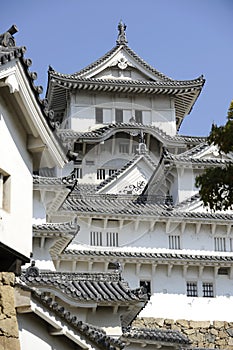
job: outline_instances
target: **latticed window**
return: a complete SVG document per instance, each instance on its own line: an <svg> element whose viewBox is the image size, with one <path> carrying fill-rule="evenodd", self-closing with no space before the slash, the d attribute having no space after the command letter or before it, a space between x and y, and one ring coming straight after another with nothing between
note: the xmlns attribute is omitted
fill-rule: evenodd
<svg viewBox="0 0 233 350"><path fill-rule="evenodd" d="M102 180L106 179L105 178L105 169L97 169L97 179Z"/></svg>
<svg viewBox="0 0 233 350"><path fill-rule="evenodd" d="M74 172L75 177L81 179L82 177L82 168L76 168L75 167Z"/></svg>
<svg viewBox="0 0 233 350"><path fill-rule="evenodd" d="M186 284L187 290L187 296L192 297L197 297L198 295L197 282L187 282L187 286Z"/></svg>
<svg viewBox="0 0 233 350"><path fill-rule="evenodd" d="M203 297L214 297L213 283L209 283L205 282L202 285L203 293Z"/></svg>
<svg viewBox="0 0 233 350"><path fill-rule="evenodd" d="M176 235L169 235L169 248L172 249L180 249L180 236Z"/></svg>
<svg viewBox="0 0 233 350"><path fill-rule="evenodd" d="M215 237L214 239L215 251L226 251L226 239L223 237Z"/></svg>
<svg viewBox="0 0 233 350"><path fill-rule="evenodd" d="M90 245L97 246L102 246L102 232L95 231L91 231L90 234Z"/></svg>
<svg viewBox="0 0 233 350"><path fill-rule="evenodd" d="M117 247L118 245L118 232L107 232L106 235L106 245L109 246L113 246Z"/></svg>
<svg viewBox="0 0 233 350"><path fill-rule="evenodd" d="M95 109L96 123L103 123L103 108L97 108Z"/></svg>

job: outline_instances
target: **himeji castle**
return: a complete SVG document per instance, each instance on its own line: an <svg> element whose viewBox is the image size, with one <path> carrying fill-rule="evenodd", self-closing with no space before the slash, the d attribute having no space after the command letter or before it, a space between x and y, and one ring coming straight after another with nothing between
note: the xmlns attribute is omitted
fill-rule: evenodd
<svg viewBox="0 0 233 350"><path fill-rule="evenodd" d="M203 75L190 80L174 80L150 65L129 46L126 33L126 25L120 20L115 46L96 61L75 73L64 74L49 66L46 98L40 98L41 89L35 85L36 74L31 72L24 50L16 46L13 35L17 31L11 30L1 35L0 58L0 104L2 116L0 122L13 118L20 102L22 123L27 131L18 130L24 137L26 150L32 158L31 173L26 184L19 186L20 202L24 206L24 191L32 191L29 182L33 182L33 202L28 201L32 214L32 237L14 229L11 234L32 246L32 255L17 253L17 245L11 249L12 261L0 268L3 274L11 271L16 276L13 284L18 331L19 349L62 350L66 349L153 350L215 349L228 350L233 349L233 247L232 211L214 212L203 206L195 180L206 168L220 166L233 162L232 154L220 154L216 146L209 145L205 137L185 136L178 133L182 122L195 106L205 82ZM17 167L9 172L0 159L0 189L4 198L9 187L8 178L18 171ZM4 257L8 254L10 243L4 242ZM26 100L18 101L21 90ZM28 108L25 101L30 97L32 101ZM10 211L2 205L1 211ZM18 269L12 269L13 260ZM11 106L12 94L15 102ZM4 157L10 157L6 150Z"/></svg>

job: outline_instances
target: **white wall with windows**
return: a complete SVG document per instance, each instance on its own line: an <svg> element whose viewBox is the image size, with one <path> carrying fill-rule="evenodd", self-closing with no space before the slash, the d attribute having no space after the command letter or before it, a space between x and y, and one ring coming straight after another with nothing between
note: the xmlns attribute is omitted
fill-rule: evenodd
<svg viewBox="0 0 233 350"><path fill-rule="evenodd" d="M79 92L78 94L74 94L71 96L69 120L70 118L70 128L76 131L86 131L101 125L112 123L128 123L135 122L146 125L151 125L157 127L170 135L175 135L176 131L176 123L174 102L170 97L164 96L158 96L144 97L139 95L121 94L100 94L96 95L92 93L88 95L84 92Z"/></svg>

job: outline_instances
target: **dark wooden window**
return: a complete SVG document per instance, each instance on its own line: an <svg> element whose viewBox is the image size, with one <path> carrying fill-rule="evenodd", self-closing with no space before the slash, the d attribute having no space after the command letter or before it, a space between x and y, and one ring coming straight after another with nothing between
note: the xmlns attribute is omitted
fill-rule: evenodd
<svg viewBox="0 0 233 350"><path fill-rule="evenodd" d="M197 297L198 295L197 283L195 282L187 282L187 296L190 297Z"/></svg>
<svg viewBox="0 0 233 350"><path fill-rule="evenodd" d="M116 248L118 245L118 232L107 232L106 235L106 245L111 247L115 246Z"/></svg>
<svg viewBox="0 0 233 350"><path fill-rule="evenodd" d="M214 297L213 283L208 283L204 282L202 285L203 291L203 297Z"/></svg>
<svg viewBox="0 0 233 350"><path fill-rule="evenodd" d="M95 246L102 246L102 232L91 231L90 234L90 245Z"/></svg>
<svg viewBox="0 0 233 350"><path fill-rule="evenodd" d="M214 239L215 251L226 251L226 241L225 237L215 237Z"/></svg>
<svg viewBox="0 0 233 350"><path fill-rule="evenodd" d="M105 169L97 169L97 179L100 180L104 180L105 178Z"/></svg>
<svg viewBox="0 0 233 350"><path fill-rule="evenodd" d="M97 108L96 106L95 113L96 119L96 123L103 123L103 109L101 108Z"/></svg>
<svg viewBox="0 0 233 350"><path fill-rule="evenodd" d="M135 117L136 123L138 123L142 124L143 123L142 118L142 111L140 110L135 110Z"/></svg>
<svg viewBox="0 0 233 350"><path fill-rule="evenodd" d="M176 235L169 235L169 249L180 249L180 236Z"/></svg>
<svg viewBox="0 0 233 350"><path fill-rule="evenodd" d="M123 110L121 109L116 109L115 114L116 122L118 123L122 123L123 121Z"/></svg>
<svg viewBox="0 0 233 350"><path fill-rule="evenodd" d="M82 177L82 168L80 167L81 168L78 167L74 169L74 174L77 179L79 178L80 180Z"/></svg>

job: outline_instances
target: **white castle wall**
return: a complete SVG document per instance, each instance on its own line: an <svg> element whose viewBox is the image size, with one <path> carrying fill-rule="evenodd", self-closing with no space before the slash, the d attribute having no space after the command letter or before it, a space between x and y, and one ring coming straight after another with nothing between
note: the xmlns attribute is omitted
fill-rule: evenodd
<svg viewBox="0 0 233 350"><path fill-rule="evenodd" d="M27 150L27 140L26 135L17 117L7 111L7 110L4 106L4 102L0 100L0 150L1 148L0 160L1 172L6 173L10 176L9 180L10 184L7 193L9 204L8 208L0 209L0 230L1 242L17 251L25 256L29 257L32 250L32 227L31 229L32 219L32 160Z"/></svg>
<svg viewBox="0 0 233 350"><path fill-rule="evenodd" d="M93 95L95 94L86 95L82 92L72 96L69 110L70 126L73 130L80 131L86 131L96 126L95 115L95 107L103 108L103 118L104 124L113 123L115 122L115 109L118 108L123 109L123 122L128 123L131 117L135 115L135 110L142 110L143 120L143 124L147 125L151 125L159 128L170 135L175 135L176 131L175 112L173 101L169 97L163 96L158 96L149 98L147 97L132 97L129 95L123 95L123 98L119 95L105 94Z"/></svg>

